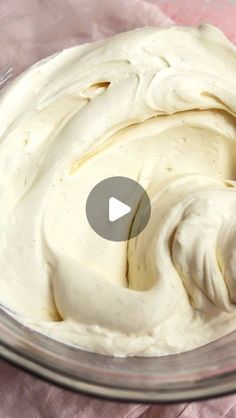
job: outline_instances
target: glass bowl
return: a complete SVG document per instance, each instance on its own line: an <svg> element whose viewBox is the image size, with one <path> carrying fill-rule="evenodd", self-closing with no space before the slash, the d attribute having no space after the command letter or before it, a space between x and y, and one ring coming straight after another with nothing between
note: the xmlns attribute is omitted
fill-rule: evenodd
<svg viewBox="0 0 236 418"><path fill-rule="evenodd" d="M230 393L236 390L236 354L235 350L236 332L198 349L175 355L153 358L136 357L120 358L91 353L59 342L51 339L22 325L6 313L4 309L0 309L0 355L9 361L31 372L57 384L85 393L108 398L133 401L164 402L184 401L205 398Z"/></svg>
<svg viewBox="0 0 236 418"><path fill-rule="evenodd" d="M236 391L236 331L203 347L184 353L156 358L118 358L87 352L51 339L23 325L6 312L0 305L0 354L2 358L24 369L55 383L74 390L102 397L132 401L161 402L172 402L199 399L227 394ZM117 1L104 1L105 7L102 17L103 24L99 30L96 22L89 31L84 21L93 15L94 22L101 21L99 1L75 1L52 0L45 2L38 0L19 1L9 0L0 4L0 45L1 49L0 66L0 89L21 71L38 60L63 48L86 41L98 39L112 34L113 28L111 13L117 13ZM211 22L222 26L226 9L221 6L228 7L226 31L235 26L236 5L231 1L193 1L185 0L181 2L184 11L180 21L175 22L185 24L200 23L206 14L210 3L214 10ZM139 16L139 21L134 24L130 16L126 17L117 14L118 30L125 30L146 24L153 24ZM174 19L179 0L160 1L146 0L152 8L158 5ZM193 5L200 13L194 14L194 23L191 14ZM161 24L162 14L157 16ZM234 14L228 12L234 7ZM80 13L83 5L84 12Z"/></svg>

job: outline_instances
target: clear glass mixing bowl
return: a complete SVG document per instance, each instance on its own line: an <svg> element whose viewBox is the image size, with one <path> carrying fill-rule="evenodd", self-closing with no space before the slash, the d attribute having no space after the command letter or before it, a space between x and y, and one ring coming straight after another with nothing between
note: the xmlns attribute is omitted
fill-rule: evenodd
<svg viewBox="0 0 236 418"><path fill-rule="evenodd" d="M204 347L181 354L157 358L116 358L90 353L58 342L25 327L10 316L4 309L0 306L0 353L1 357L25 369L46 379L74 390L105 397L133 401L166 402L191 400L230 393L236 390L236 332ZM89 40L90 36L83 22L91 13L91 5L97 3L97 13L101 4L106 3L110 8L112 1L99 2L78 1L76 6L76 1L51 0L47 2L36 0L14 1L0 2L0 87L4 87L15 75L34 62L64 47L76 44L80 41ZM204 3L207 9L213 2L215 11L212 15L212 23L216 23L217 16L224 13L221 4L232 6L232 1L208 1ZM184 0L185 6L182 23L187 24L194 1ZM153 4L158 3L174 12L174 7L178 0L161 1L149 0ZM236 8L234 13L227 14L227 30L235 24ZM132 22L122 20L120 28L124 30L134 27ZM86 6L86 16L80 14L79 3ZM107 16L102 16L109 21L111 9L107 10ZM109 30L104 30L98 34L109 35ZM200 13L199 19L195 18L195 24L203 19ZM200 2L196 1L195 7L199 7Z"/></svg>

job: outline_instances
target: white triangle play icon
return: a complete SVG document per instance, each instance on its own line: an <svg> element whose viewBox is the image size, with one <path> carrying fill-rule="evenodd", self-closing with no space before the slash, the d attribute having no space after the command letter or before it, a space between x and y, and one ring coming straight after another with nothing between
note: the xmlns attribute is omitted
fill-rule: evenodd
<svg viewBox="0 0 236 418"><path fill-rule="evenodd" d="M127 214L131 212L131 207L127 205L119 200L113 197L109 198L109 221L112 222L113 222L119 219Z"/></svg>

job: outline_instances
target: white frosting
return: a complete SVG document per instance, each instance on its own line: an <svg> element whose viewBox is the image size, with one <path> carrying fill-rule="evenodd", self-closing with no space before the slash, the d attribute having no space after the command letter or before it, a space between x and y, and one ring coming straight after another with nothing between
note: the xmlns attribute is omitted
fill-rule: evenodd
<svg viewBox="0 0 236 418"><path fill-rule="evenodd" d="M105 41L67 49L36 64L16 79L0 96L0 272L0 302L23 322L53 337L94 351L119 355L157 355L183 351L209 342L236 328L236 182L236 49L218 29L206 25L198 28L145 28L118 35ZM148 192L152 205L150 222L142 233L128 242L114 242L103 239L93 231L87 221L85 209L88 194L99 181L116 175L126 176L138 181ZM140 222L142 206L134 222Z"/></svg>

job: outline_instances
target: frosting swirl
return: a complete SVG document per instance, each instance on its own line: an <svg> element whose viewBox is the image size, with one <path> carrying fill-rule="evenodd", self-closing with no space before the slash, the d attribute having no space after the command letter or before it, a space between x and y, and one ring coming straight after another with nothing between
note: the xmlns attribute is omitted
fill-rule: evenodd
<svg viewBox="0 0 236 418"><path fill-rule="evenodd" d="M51 336L95 351L119 355L160 355L186 350L214 340L235 328L236 278L236 221L234 215L236 204L236 121L236 49L217 28L205 25L198 28L145 28L121 34L102 42L70 48L41 61L16 78L0 97L0 196L1 206L0 233L0 302L23 322ZM87 197L94 186L105 178L119 175L129 177L137 181L147 190L152 204L151 218L146 228L139 236L126 242L110 242L97 235L88 224L85 211ZM141 203L135 217L133 227L141 221L144 209Z"/></svg>

